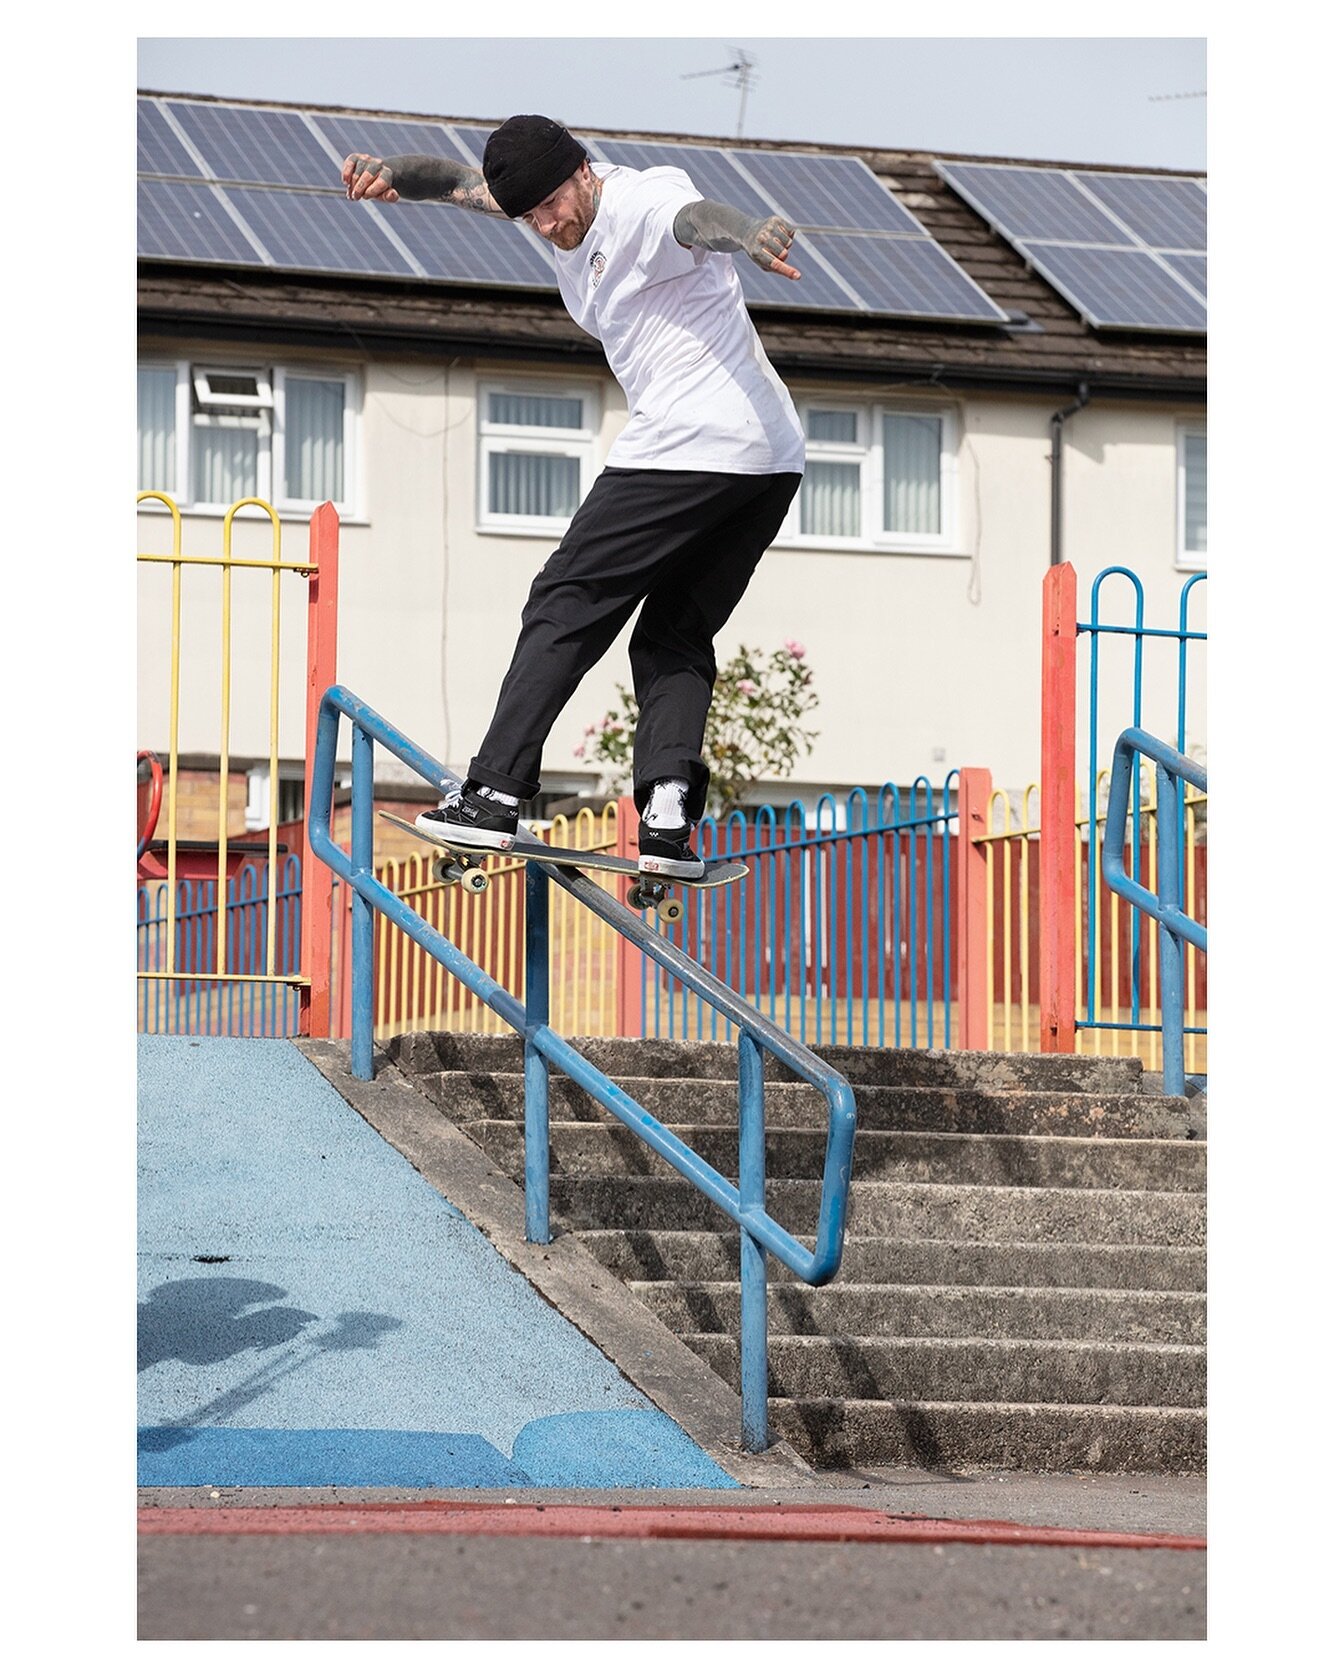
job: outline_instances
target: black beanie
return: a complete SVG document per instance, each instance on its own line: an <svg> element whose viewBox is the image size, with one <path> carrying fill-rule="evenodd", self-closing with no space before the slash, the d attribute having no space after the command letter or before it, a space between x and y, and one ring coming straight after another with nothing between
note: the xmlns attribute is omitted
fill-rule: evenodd
<svg viewBox="0 0 1344 1673"><path fill-rule="evenodd" d="M540 115L514 115L493 131L487 140L483 158L483 173L492 197L509 218L516 219L532 210L577 171L587 156L583 148L563 125Z"/></svg>

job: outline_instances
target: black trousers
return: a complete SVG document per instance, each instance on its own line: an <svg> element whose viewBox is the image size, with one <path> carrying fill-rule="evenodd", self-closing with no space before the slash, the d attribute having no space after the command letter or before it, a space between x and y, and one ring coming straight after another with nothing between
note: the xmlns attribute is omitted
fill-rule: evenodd
<svg viewBox="0 0 1344 1673"><path fill-rule="evenodd" d="M521 631L490 727L468 771L471 780L524 799L538 793L542 748L561 710L642 601L630 642L630 660L639 715L634 746L634 799L642 810L655 781L675 776L689 782L688 811L694 819L703 813L709 774L700 753L717 669L712 641L742 596L762 554L773 540L802 478L794 472L764 476L608 468L598 477L556 550L536 577L523 612Z"/></svg>

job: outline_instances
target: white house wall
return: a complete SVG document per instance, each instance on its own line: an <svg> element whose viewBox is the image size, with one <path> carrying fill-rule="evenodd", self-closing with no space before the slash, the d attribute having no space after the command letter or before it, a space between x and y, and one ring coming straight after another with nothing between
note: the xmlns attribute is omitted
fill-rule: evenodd
<svg viewBox="0 0 1344 1673"><path fill-rule="evenodd" d="M961 765L988 765L998 784L1020 788L1038 777L1041 585L1050 554L1050 416L1063 398L952 396L961 418L956 484L959 539L953 556L773 548L718 642L725 654L743 642L768 650L791 638L804 643L822 704L810 719L821 735L797 776L806 786L934 779ZM424 746L461 770L485 730L531 580L555 546L552 538L477 532L476 389L479 379L504 375L572 382L576 376L492 363L365 360L359 458L363 517L343 519L340 552L339 679ZM1166 407L1097 400L1067 422L1062 551L1079 572L1080 616L1086 616L1091 578L1108 565L1125 565L1143 579L1148 624L1172 628L1186 574L1176 567L1176 425L1191 416ZM186 575L180 750L205 757L219 753L221 648L218 570ZM270 747L266 681L270 644L269 584L236 578L229 742L234 761L264 760ZM168 748L168 582L166 566L141 566L139 737L143 747ZM598 720L629 673L620 644L586 678L556 725L542 763L549 782L577 789L597 782L573 754L587 724ZM281 758L303 756L304 583L288 576L283 584ZM1102 711L1110 737L1131 719L1129 640L1107 642ZM1150 727L1175 737L1174 649L1148 647ZM184 551L219 551L219 517L184 518ZM796 384L794 392L855 400L911 396L912 391ZM616 384L603 378L602 450L611 444L626 416ZM234 551L269 555L270 527L236 519ZM1202 655L1196 651L1188 740L1203 745ZM169 550L167 519L141 513L140 551ZM308 548L305 516L284 519L284 556L301 559ZM1132 620L1131 592L1113 583L1102 599L1114 620ZM208 349L215 363L244 354ZM313 357L286 353L287 365Z"/></svg>

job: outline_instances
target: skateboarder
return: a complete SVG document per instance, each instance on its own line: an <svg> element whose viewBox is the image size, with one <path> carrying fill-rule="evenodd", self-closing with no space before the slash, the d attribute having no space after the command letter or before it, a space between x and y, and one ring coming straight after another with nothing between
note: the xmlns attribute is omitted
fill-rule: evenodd
<svg viewBox="0 0 1344 1673"><path fill-rule="evenodd" d="M791 281L802 275L786 261L795 230L777 215L759 219L701 196L680 168L639 170L595 164L562 124L538 115L516 115L489 135L481 169L440 157L350 155L341 172L350 198L432 200L523 222L551 244L561 297L574 320L600 343L628 402L629 420L557 548L534 581L492 721L461 789L415 822L428 835L501 847L517 830L519 801L538 792L543 744L563 706L642 601L629 646L638 718L634 750L634 799L640 811L640 865L656 859L660 873L693 880L704 871L690 838L704 807L709 774L700 753L716 672L713 643L779 528L801 480L805 439L790 397L767 360L746 309L732 257L737 252Z"/></svg>

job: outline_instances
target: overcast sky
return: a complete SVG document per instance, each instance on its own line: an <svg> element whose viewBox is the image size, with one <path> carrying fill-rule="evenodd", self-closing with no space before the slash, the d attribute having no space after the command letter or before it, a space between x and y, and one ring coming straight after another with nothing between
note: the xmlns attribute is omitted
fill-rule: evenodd
<svg viewBox="0 0 1344 1673"><path fill-rule="evenodd" d="M625 128L735 138L742 110L739 78L727 71L742 51L754 60L742 131L745 138L923 149L1044 160L1203 170L1207 160L1204 38L789 38L728 35L662 38L347 38L167 37L144 35L138 41L138 83L157 91L320 103L496 121L517 111L541 111L576 127Z"/></svg>

